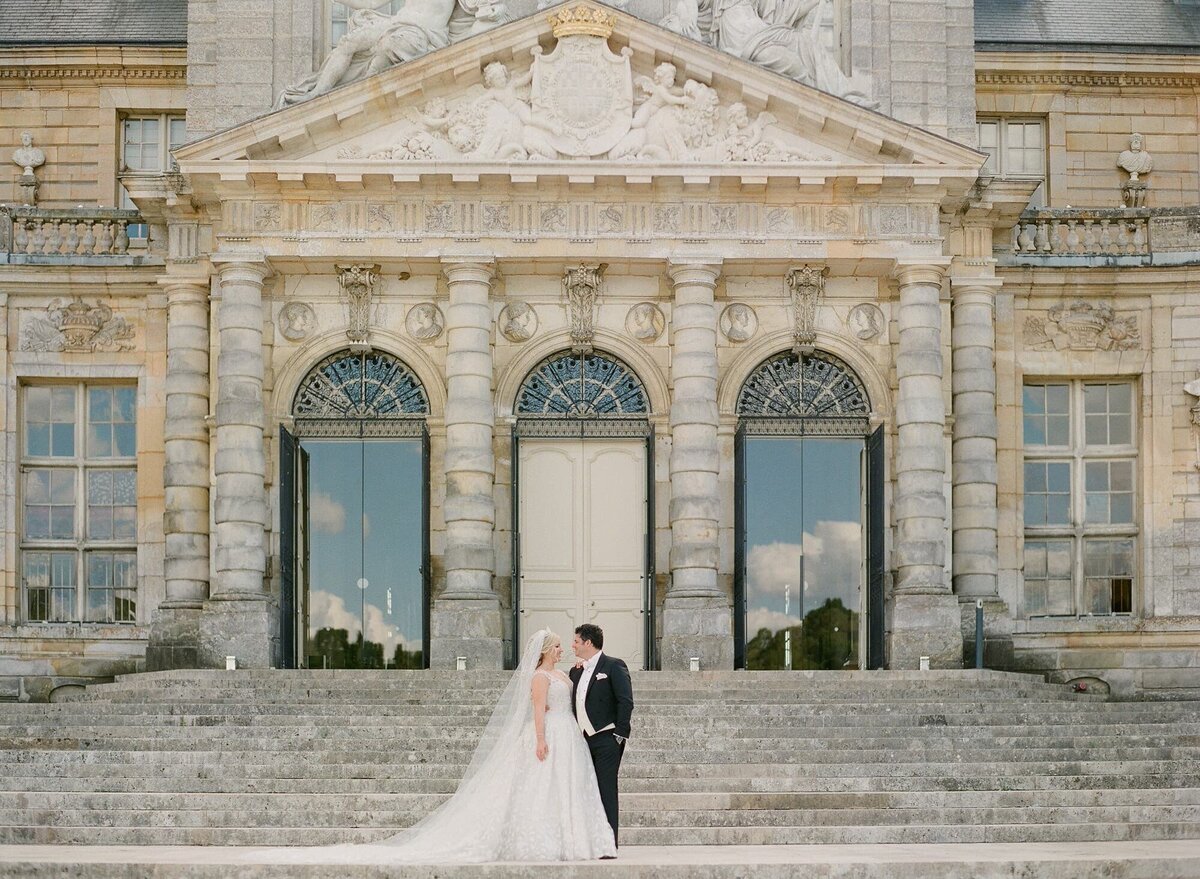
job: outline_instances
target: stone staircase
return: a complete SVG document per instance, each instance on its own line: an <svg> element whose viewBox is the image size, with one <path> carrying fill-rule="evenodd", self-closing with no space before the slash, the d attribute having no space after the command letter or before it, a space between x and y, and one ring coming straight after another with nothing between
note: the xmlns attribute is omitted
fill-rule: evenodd
<svg viewBox="0 0 1200 879"><path fill-rule="evenodd" d="M1027 676L988 671L798 673L636 673L634 735L622 769L622 844L628 846L1041 842L1200 839L1200 702L1108 702ZM304 845L380 840L427 813L453 791L506 674L474 672L184 671L124 676L69 703L0 705L0 844L96 845Z"/></svg>

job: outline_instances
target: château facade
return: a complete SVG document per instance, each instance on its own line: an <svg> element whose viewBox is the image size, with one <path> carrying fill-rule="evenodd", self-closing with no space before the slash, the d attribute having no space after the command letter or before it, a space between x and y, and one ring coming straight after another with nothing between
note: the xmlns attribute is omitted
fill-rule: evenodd
<svg viewBox="0 0 1200 879"><path fill-rule="evenodd" d="M1200 10L1194 1L904 0L564 3L409 0L366 10L322 0L267 0L235 10L214 0L107 3L0 9L0 144L12 159L0 179L3 477L0 481L0 699L48 699L114 673L182 667L504 667L524 633L599 622L614 653L643 668L849 669L973 663L977 606L983 606L986 663L1128 696L1194 696L1200 684Z"/></svg>

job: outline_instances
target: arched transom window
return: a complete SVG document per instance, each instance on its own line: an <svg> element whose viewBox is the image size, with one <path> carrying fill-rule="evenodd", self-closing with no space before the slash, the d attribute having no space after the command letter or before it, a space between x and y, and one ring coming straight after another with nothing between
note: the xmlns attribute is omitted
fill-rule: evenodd
<svg viewBox="0 0 1200 879"><path fill-rule="evenodd" d="M525 379L517 396L516 414L520 416L551 416L561 418L599 418L619 416L646 416L649 411L646 393L641 382L627 366L613 357L599 353L579 354L565 352L551 356L536 366Z"/></svg>
<svg viewBox="0 0 1200 879"><path fill-rule="evenodd" d="M301 384L293 403L293 415L298 419L365 420L410 418L428 414L429 406L425 390L410 369L398 359L387 353L376 351L361 353L343 351L326 358L311 370Z"/></svg>
<svg viewBox="0 0 1200 879"><path fill-rule="evenodd" d="M829 354L818 352L801 355L788 351L774 356L762 363L744 383L737 404L737 413L741 416L758 417L809 418L865 417L871 412L867 394L859 378L846 364Z"/></svg>

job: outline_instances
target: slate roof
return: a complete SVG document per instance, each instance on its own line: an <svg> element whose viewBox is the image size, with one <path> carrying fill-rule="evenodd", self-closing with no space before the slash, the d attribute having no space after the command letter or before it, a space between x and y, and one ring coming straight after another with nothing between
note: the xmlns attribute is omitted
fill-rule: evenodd
<svg viewBox="0 0 1200 879"><path fill-rule="evenodd" d="M975 0L975 38L977 48L1077 51L1127 50L1158 51L1200 54L1200 0Z"/></svg>
<svg viewBox="0 0 1200 879"><path fill-rule="evenodd" d="M187 42L187 0L0 0L0 47L82 45L185 46Z"/></svg>

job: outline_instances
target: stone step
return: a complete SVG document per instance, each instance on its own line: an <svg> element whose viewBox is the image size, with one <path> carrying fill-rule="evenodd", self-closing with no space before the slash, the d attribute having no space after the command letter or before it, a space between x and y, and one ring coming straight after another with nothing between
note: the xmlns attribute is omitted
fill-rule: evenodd
<svg viewBox="0 0 1200 879"><path fill-rule="evenodd" d="M1200 852L1188 842L1102 842L1043 844L974 844L967 849L951 845L755 846L622 846L617 861L542 864L406 865L399 869L387 848L358 849L359 864L345 863L347 856L333 851L306 853L309 860L325 860L323 864L289 863L282 858L294 852L212 846L185 848L149 847L137 848L0 846L0 873L34 879L128 879L132 876L179 879L388 879L401 874L408 879L697 879L819 879L1011 879L1016 876L1046 879L1183 879L1200 876Z"/></svg>
<svg viewBox="0 0 1200 879"><path fill-rule="evenodd" d="M637 812L673 811L837 809L996 809L1185 806L1200 806L1200 788L1161 789L1089 790L970 791L914 791L892 792L867 791L770 793L742 790L733 792L655 793L621 792L622 809ZM96 792L1 791L0 809L40 811L69 810L161 811L166 810L262 811L266 810L345 811L360 810L426 813L447 800L447 794L400 791L392 793L307 792L261 793L232 792L171 794L146 791Z"/></svg>
<svg viewBox="0 0 1200 879"><path fill-rule="evenodd" d="M630 846L653 845L751 845L876 844L1162 840L1200 837L1200 822L1169 822L1057 824L946 825L926 824L859 826L707 827L622 827L622 844ZM256 845L287 846L374 842L387 837L391 831L374 828L282 827L260 828L234 827L102 827L45 824L39 825L0 825L0 844L119 845Z"/></svg>

